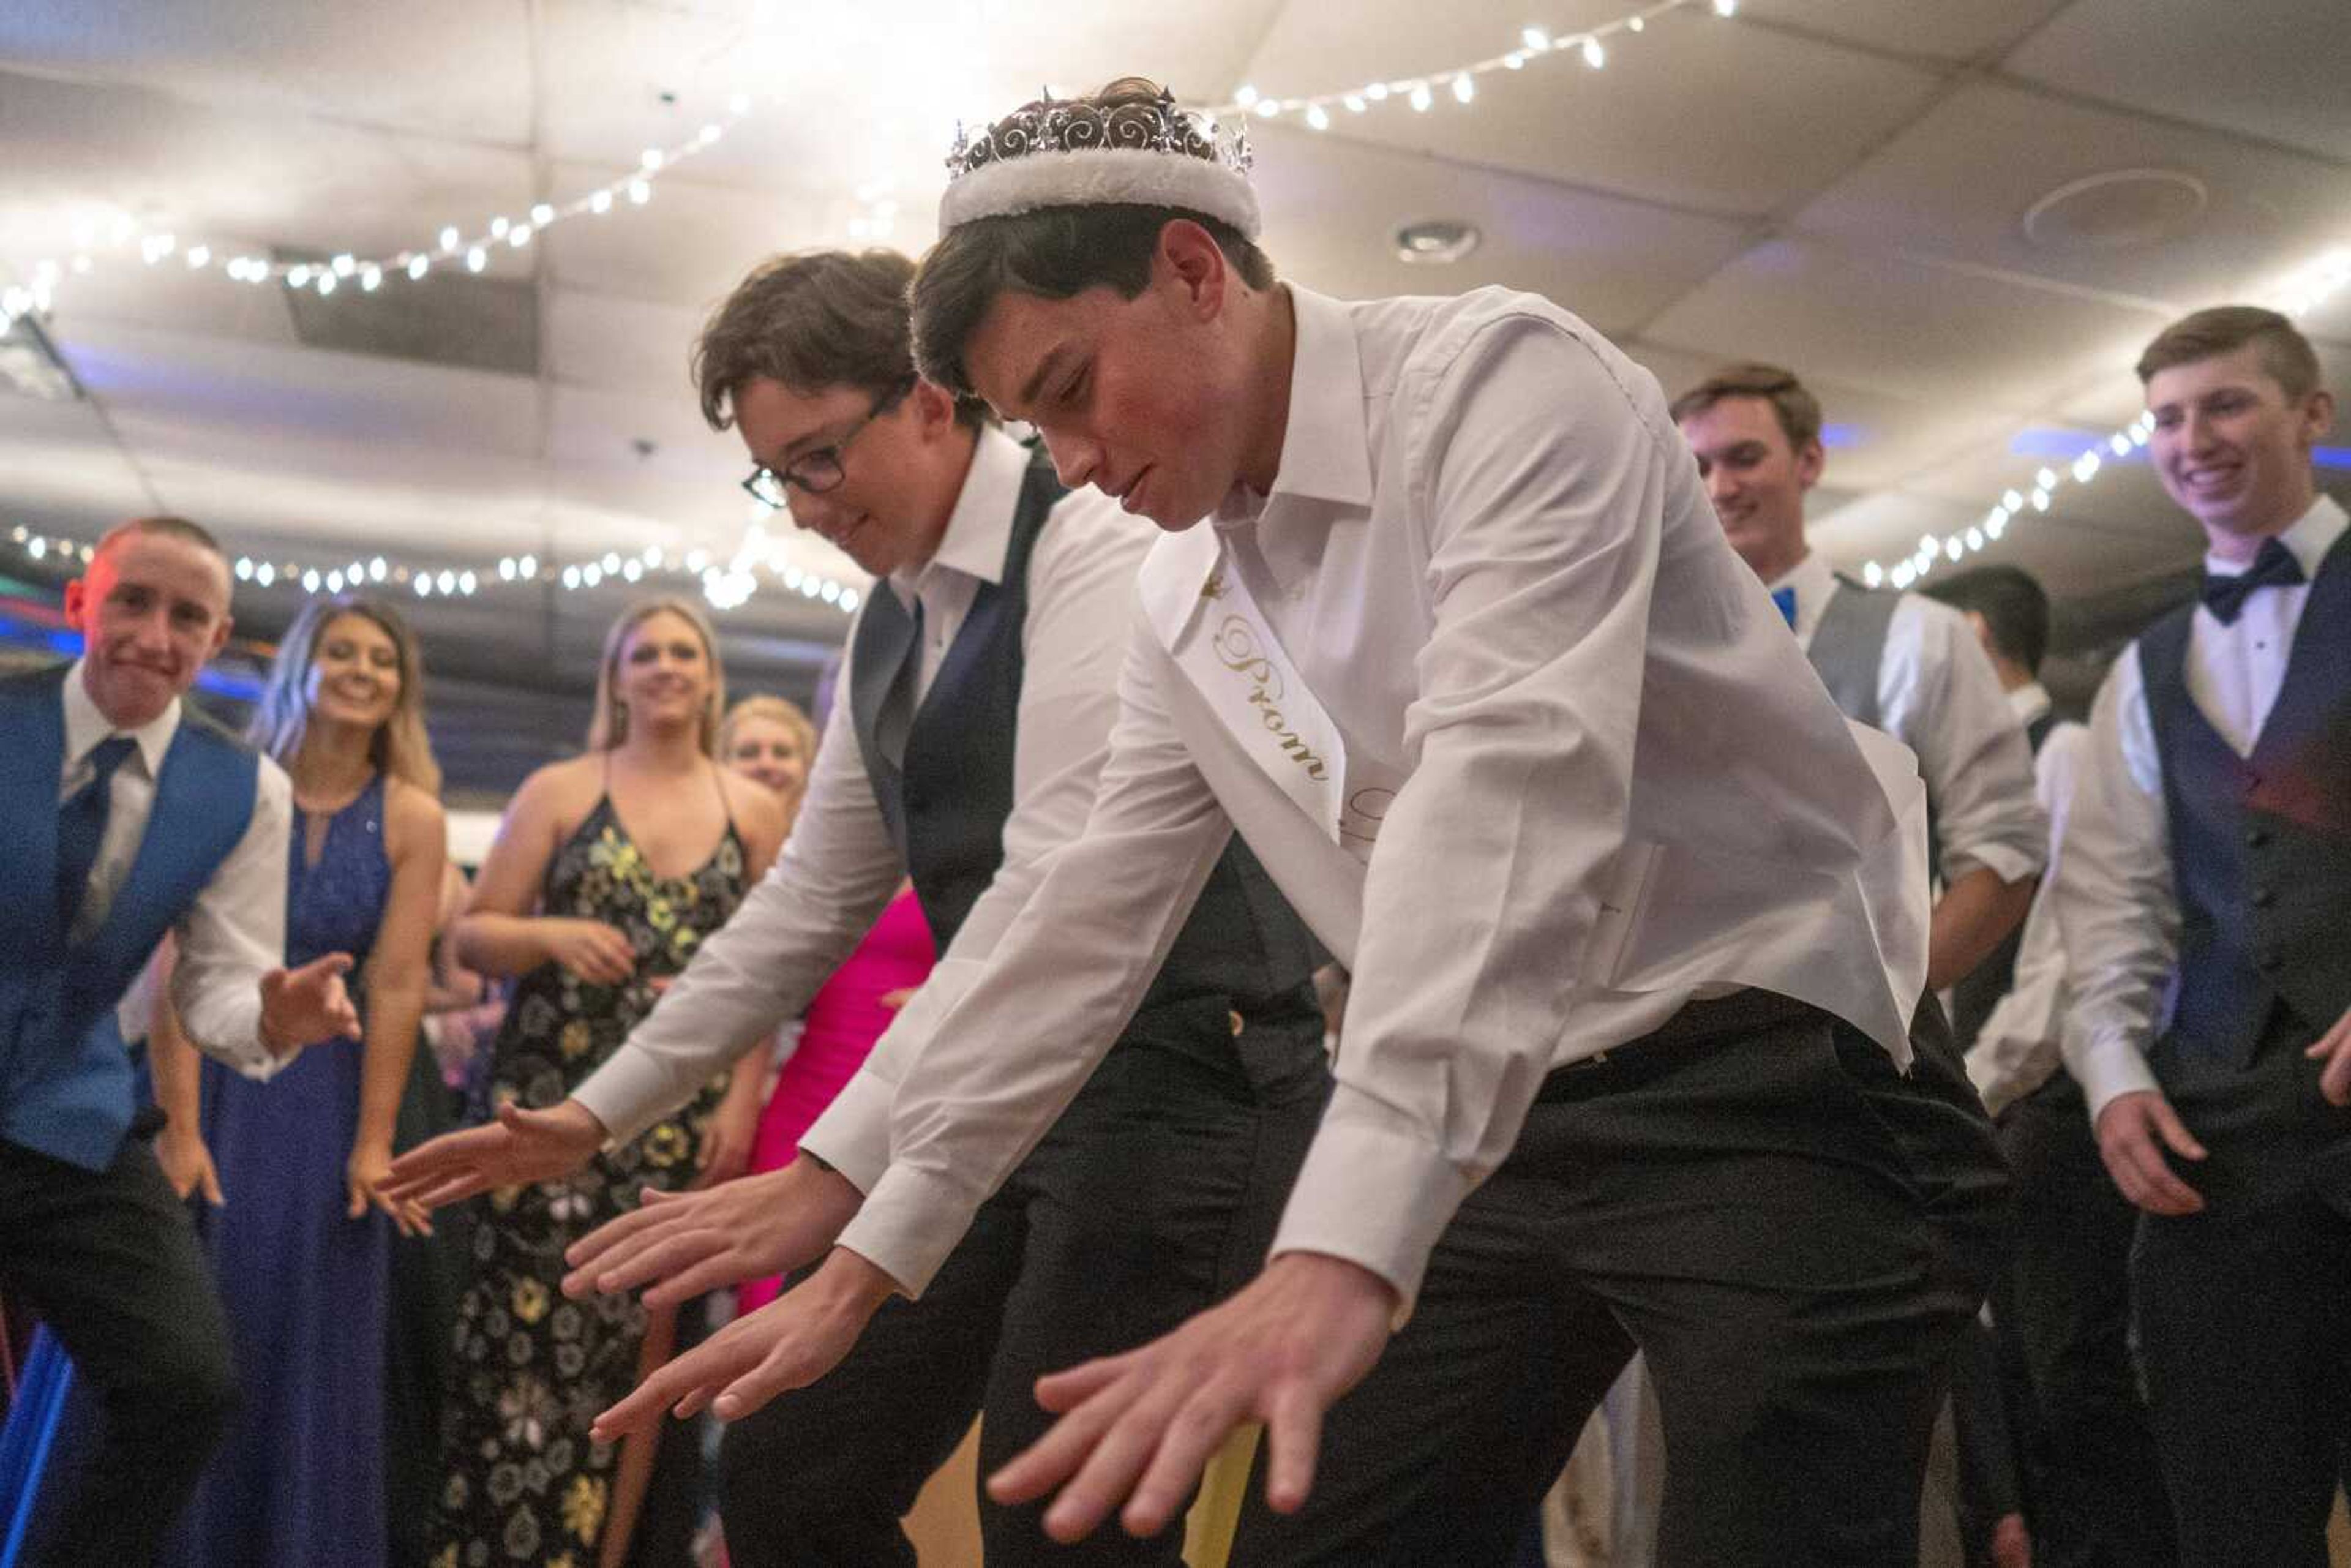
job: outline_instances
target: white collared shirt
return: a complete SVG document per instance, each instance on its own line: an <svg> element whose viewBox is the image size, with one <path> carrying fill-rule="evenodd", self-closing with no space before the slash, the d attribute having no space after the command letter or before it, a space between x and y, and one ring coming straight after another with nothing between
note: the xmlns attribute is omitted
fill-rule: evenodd
<svg viewBox="0 0 2351 1568"><path fill-rule="evenodd" d="M2005 883L2014 883L2041 870L2048 834L2041 810L2035 804L2032 762L1988 656L1962 613L1921 594L1899 593L1889 622L1876 683L1880 727L1916 753L1934 811L1940 847L1938 872L1946 888L1977 868L1991 869ZM1807 653L1833 597L1846 590L1823 557L1812 552L1768 588L1795 592L1794 635Z"/></svg>
<svg viewBox="0 0 2351 1568"><path fill-rule="evenodd" d="M799 1012L872 925L907 874L875 798L849 712L852 674L844 666L801 810L775 864L627 1040L572 1096L623 1143L691 1097L716 1073ZM918 995L898 1014L872 1054L883 1062L919 1051L946 1000L981 964L1035 886L1044 857L1080 831L1092 800L1117 705L1113 678L1132 599L1132 580L1155 530L1090 491L1062 499L1038 541L1029 566L1011 814L1003 828L1004 861ZM923 604L924 640L917 698L927 693L982 584L999 580L1028 463L1028 449L991 426L984 429L938 549L928 563L876 586Z"/></svg>
<svg viewBox="0 0 2351 1568"><path fill-rule="evenodd" d="M176 925L178 953L170 990L191 1043L251 1078L267 1078L284 1061L260 1040L260 981L267 972L283 967L291 815L291 784L279 766L266 757L258 759L256 796L248 828ZM108 819L72 930L72 940L85 940L103 924L144 840L163 761L183 718L176 700L154 720L130 734L136 746L111 776ZM83 661L78 660L64 678L62 692L65 744L58 800L60 804L89 782L95 769L90 752L117 732L87 694Z"/></svg>
<svg viewBox="0 0 2351 1568"><path fill-rule="evenodd" d="M1998 1114L2005 1106L2041 1087L2060 1067L2066 1010L2065 956L2053 894L2074 793L2088 752L2089 730L2081 724L2062 721L2053 725L2034 759L2036 798L2049 822L2047 868L2024 922L2011 986L1980 1030L1965 1061L1969 1074L1991 1113ZM2028 728L2054 706L2045 688L2034 681L2006 694L2017 726Z"/></svg>
<svg viewBox="0 0 2351 1568"><path fill-rule="evenodd" d="M2092 1118L2118 1094L2158 1088L2144 1057L2160 1025L2165 992L2175 967L2179 923L2160 757L2146 695L2138 643L2135 640L2118 657L2100 689L2091 717L2091 758L2074 814L2058 903L2074 990L2074 1013L2064 1040L2067 1065L2085 1092ZM2199 602L2191 615L2184 670L2186 689L2200 713L2240 756L2250 756L2282 688L2310 585L2325 558L2349 524L2339 504L2323 495L2279 539L2304 569L2303 584L2264 588L2249 595L2235 622L2224 624ZM2214 575L2238 575L2247 565L2208 555L2205 569Z"/></svg>
<svg viewBox="0 0 2351 1568"><path fill-rule="evenodd" d="M1353 975L1332 1098L1275 1243L1353 1259L1414 1297L1430 1249L1463 1197L1508 1154L1545 1072L1652 1032L1691 998L1767 986L1846 1017L1907 1063L1907 1021L1923 989L1928 921L1923 790L1907 749L1838 716L1756 579L1730 551L1654 379L1547 300L1501 290L1342 305L1292 287L1298 329L1289 419L1275 487L1256 517L1165 537L1145 565L1119 723L1094 813L896 1092L886 1168L851 1164L873 1153L861 1104L839 1101L804 1140L869 1192L841 1241L918 1291L986 1198L1057 1116L1124 1025L1236 824L1297 912ZM1287 674L1252 678L1203 602L1229 590L1236 571L1289 661ZM1299 801L1335 779L1397 781L1392 799L1309 814ZM1237 703L1261 736L1293 730L1294 748L1252 749Z"/></svg>

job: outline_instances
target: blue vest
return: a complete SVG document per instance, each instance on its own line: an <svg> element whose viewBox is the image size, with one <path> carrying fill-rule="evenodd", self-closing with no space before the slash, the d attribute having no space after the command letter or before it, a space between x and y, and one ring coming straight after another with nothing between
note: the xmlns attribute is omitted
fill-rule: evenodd
<svg viewBox="0 0 2351 1568"><path fill-rule="evenodd" d="M2181 926L2168 1028L2177 1051L2216 1069L2247 1065L2280 1006L2291 1011L2299 1038L2314 1040L2351 1005L2351 534L2345 535L2323 559L2304 606L2283 686L2250 757L2240 757L2206 719L2188 691L2185 673L2193 603L2158 622L2139 641L2139 659L2163 779Z"/></svg>
<svg viewBox="0 0 2351 1568"><path fill-rule="evenodd" d="M885 583L876 583L854 632L850 697L854 731L886 825L903 856L938 948L944 952L1002 862L1002 829L1011 811L1029 559L1064 492L1041 457L1026 474L999 582L981 584L907 731L902 765L893 765L877 737L880 711L902 658L914 656L912 618ZM1270 1004L1311 1008L1304 988L1322 958L1313 940L1238 835L1217 865L1141 1009L1212 997L1252 1015Z"/></svg>
<svg viewBox="0 0 2351 1568"><path fill-rule="evenodd" d="M87 942L72 946L57 925L54 898L57 820L64 760L63 668L0 680L0 844L6 844L10 873L0 881L0 1140L95 1171L109 1166L133 1114L132 1068L115 1030L99 1027L247 830L257 790L257 757L185 707L158 779L148 829L103 923Z"/></svg>

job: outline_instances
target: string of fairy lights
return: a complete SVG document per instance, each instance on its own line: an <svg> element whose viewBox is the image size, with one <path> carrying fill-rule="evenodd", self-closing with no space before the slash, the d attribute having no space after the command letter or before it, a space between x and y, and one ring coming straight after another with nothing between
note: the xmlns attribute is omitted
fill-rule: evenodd
<svg viewBox="0 0 2351 1568"><path fill-rule="evenodd" d="M135 255L141 265L216 272L234 282L333 295L345 287L370 295L452 267L477 275L560 224L646 207L659 181L715 146L758 106L740 92L687 140L642 152L635 170L561 203L536 203L524 213L442 226L429 242L380 256L342 250L323 260L292 261L139 224L124 213L77 224L72 252L35 260L26 281L0 287L0 336L21 316L51 313L58 288L110 260ZM774 509L755 503L739 544L724 559L704 549L678 552L657 546L559 564L529 553L502 558L492 567L392 560L378 555L344 559L243 557L234 563L239 581L330 593L392 586L424 598L468 598L500 588L590 591L612 584L693 580L716 610L739 608L765 583L852 613L861 601L858 588L795 564L766 528ZM1312 94L1277 97L1245 84L1209 114L1301 121L1315 132L1391 103L1430 113L1444 98L1463 108L1476 103L1481 79L1558 57L1602 71L1614 50L1676 12L1736 17L1739 0L1656 0L1609 21L1568 32L1527 26L1511 49L1447 68ZM1977 521L1949 534L1926 533L1904 559L1863 563L1865 583L1902 589L2000 540L2014 523L2049 512L2068 486L2082 488L2149 442L2153 419L2145 414L2090 444L2068 464L2041 467L2029 488L2009 488ZM2304 316L2351 283L2351 246L2333 251L2283 281L2272 298L2288 316ZM871 242L891 237L900 209L893 186L879 182L859 187L849 237ZM89 559L92 545L16 527L10 537L33 559Z"/></svg>
<svg viewBox="0 0 2351 1568"><path fill-rule="evenodd" d="M1911 555L1890 565L1876 559L1862 564L1861 578L1866 586L1907 589L1943 564L1956 564L2001 539L2014 522L2047 514L2068 487L2081 491L2150 442L2154 428L2154 414L2145 412L2128 424L2105 434L2066 465L2042 466L2033 476L2031 489L2008 488L1978 521L1948 534L1923 533ZM2335 248L2291 274L2262 296L2282 313L2298 319L2308 315L2351 284L2351 245Z"/></svg>

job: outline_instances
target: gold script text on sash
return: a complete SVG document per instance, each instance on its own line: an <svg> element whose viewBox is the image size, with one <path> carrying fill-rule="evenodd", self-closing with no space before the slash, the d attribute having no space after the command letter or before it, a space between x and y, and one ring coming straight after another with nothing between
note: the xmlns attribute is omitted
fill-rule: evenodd
<svg viewBox="0 0 2351 1568"><path fill-rule="evenodd" d="M1218 661L1249 685L1245 700L1258 709L1259 720L1271 734L1286 757L1318 782L1328 779L1327 764L1290 727L1279 705L1286 691L1280 674L1260 650L1256 632L1245 617L1231 613L1220 622L1210 642Z"/></svg>

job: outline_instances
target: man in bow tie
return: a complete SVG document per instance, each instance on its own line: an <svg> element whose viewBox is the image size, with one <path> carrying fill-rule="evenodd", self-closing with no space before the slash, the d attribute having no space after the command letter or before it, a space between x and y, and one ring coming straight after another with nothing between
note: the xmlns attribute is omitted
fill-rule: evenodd
<svg viewBox="0 0 2351 1568"><path fill-rule="evenodd" d="M223 1428L235 1395L220 1309L194 1234L146 1143L156 1128L134 1120L131 1065L115 1031L99 1028L165 935L179 939L171 992L192 1040L250 1077L267 1078L305 1042L360 1032L341 977L351 959L332 954L290 974L282 967L291 797L286 774L184 706L183 696L229 632L230 570L211 535L184 518L150 517L123 524L102 538L82 579L67 586L66 612L86 644L75 664L0 681L0 837L12 846L13 874L0 901L0 1281L42 1314L103 1403L103 1439L50 1513L33 1562L123 1568L150 1563Z"/></svg>
<svg viewBox="0 0 2351 1568"><path fill-rule="evenodd" d="M2092 755L2055 888L2074 988L2065 1059L2086 1096L2107 1171L2142 1214L2131 1269L2141 1377L2187 1564L2320 1565L2343 1444L2351 1437L2351 1375L2341 1323L2351 1289L2351 550L2343 507L2315 490L2312 451L2332 425L2333 403L2309 342L2276 312L2230 306L2194 313L2161 332L2137 364L2154 425L2148 451L2165 490L2202 526L2208 544L2204 591L2126 646L2100 691L2092 717Z"/></svg>

